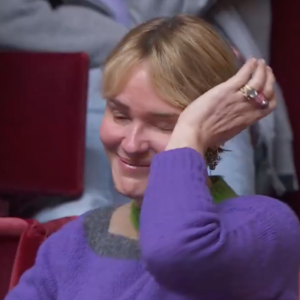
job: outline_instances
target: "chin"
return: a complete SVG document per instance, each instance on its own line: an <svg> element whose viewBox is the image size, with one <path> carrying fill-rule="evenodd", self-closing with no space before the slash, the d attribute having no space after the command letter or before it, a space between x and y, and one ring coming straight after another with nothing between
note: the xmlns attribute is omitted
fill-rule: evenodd
<svg viewBox="0 0 300 300"><path fill-rule="evenodd" d="M140 180L131 178L113 178L114 180L115 188L117 192L133 200L142 200L147 184L144 180Z"/></svg>

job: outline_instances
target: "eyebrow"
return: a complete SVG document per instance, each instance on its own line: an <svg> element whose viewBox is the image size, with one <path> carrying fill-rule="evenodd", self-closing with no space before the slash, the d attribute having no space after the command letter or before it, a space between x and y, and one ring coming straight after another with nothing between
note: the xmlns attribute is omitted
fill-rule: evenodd
<svg viewBox="0 0 300 300"><path fill-rule="evenodd" d="M177 119L179 116L179 114L175 113L169 113L151 112L147 114L152 118L163 119L172 119L170 120ZM121 102L120 100L116 99L108 99L108 103L109 103L124 110L129 111L131 111L130 110L129 106Z"/></svg>
<svg viewBox="0 0 300 300"><path fill-rule="evenodd" d="M161 119L177 119L179 116L179 114L173 113L150 113L149 115L154 118Z"/></svg>
<svg viewBox="0 0 300 300"><path fill-rule="evenodd" d="M113 104L115 106L122 108L124 110L130 111L129 110L129 106L128 106L120 101L116 99L108 99L108 104Z"/></svg>

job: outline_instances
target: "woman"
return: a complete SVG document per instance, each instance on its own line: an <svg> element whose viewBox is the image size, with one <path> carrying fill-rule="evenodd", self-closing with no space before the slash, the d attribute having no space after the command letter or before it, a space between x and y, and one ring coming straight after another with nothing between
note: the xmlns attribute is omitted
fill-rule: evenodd
<svg viewBox="0 0 300 300"><path fill-rule="evenodd" d="M121 300L134 299L173 299L288 300L298 300L298 276L300 260L300 237L298 220L286 205L274 199L262 196L239 197L219 178L211 180L207 177L206 164L213 169L218 161L220 146L248 126L272 112L276 105L273 88L274 77L270 68L262 61L250 60L236 73L235 60L231 50L207 24L196 18L184 15L165 19L161 18L150 21L134 29L121 41L106 62L103 81L103 93L108 103L100 131L100 135L110 161L115 185L119 192L134 199L132 203L113 209L100 209L90 212L71 223L47 240L40 249L34 267L25 273L16 288L9 293L6 300L77 299Z"/></svg>

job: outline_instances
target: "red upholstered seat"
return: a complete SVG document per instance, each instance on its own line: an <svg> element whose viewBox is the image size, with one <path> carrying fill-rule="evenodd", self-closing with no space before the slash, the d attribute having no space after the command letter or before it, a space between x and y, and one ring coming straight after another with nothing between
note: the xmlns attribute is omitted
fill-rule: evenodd
<svg viewBox="0 0 300 300"><path fill-rule="evenodd" d="M0 195L7 202L0 202L0 217L8 213L7 204L9 199L25 201L30 200L32 196L55 195L70 197L79 196L83 191L85 139L85 129L87 105L87 84L89 64L87 55L79 53L75 54L35 53L10 53L0 52ZM23 272L31 267L34 263L38 248L47 237L73 218L66 218L39 225L38 221L3 217L0 221L0 299L3 299L9 288L15 286Z"/></svg>
<svg viewBox="0 0 300 300"><path fill-rule="evenodd" d="M300 57L299 52L300 46L300 42L299 38L294 38L300 35L300 20L299 16L300 12L300 0L294 0L285 1L277 0L272 0L272 16L273 18L271 52L272 56L272 67L278 81L282 87L294 135L294 153L296 165L296 170L298 175L298 179L300 179L300 123L299 113L300 111L299 90L300 84ZM300 192L299 192L286 196L284 200L290 204L300 218Z"/></svg>
<svg viewBox="0 0 300 300"><path fill-rule="evenodd" d="M1 139L0 148L0 194L19 194L23 196L27 194L50 195L60 195L72 197L78 196L83 192L84 174L85 126L86 120L87 100L88 58L86 54L26 53L0 52L0 135Z"/></svg>
<svg viewBox="0 0 300 300"><path fill-rule="evenodd" d="M7 292L17 284L21 275L34 264L35 258L39 247L45 239L55 232L68 222L76 218L77 217L69 217L56 220L43 224L41 224L34 220L24 220L16 218L0 218L0 295L0 299L3 299Z"/></svg>

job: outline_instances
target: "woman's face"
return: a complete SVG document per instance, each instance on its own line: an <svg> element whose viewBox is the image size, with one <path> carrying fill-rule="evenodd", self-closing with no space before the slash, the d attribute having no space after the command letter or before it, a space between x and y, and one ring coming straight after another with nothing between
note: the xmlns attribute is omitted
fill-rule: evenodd
<svg viewBox="0 0 300 300"><path fill-rule="evenodd" d="M164 151L181 110L163 101L155 92L152 86L148 75L146 66L140 66L133 74L124 89L115 99L111 99L107 101L106 110L100 129L100 137L111 163L112 173L116 189L121 193L135 200L142 200L145 189L147 185L150 168L151 160L154 154Z"/></svg>

